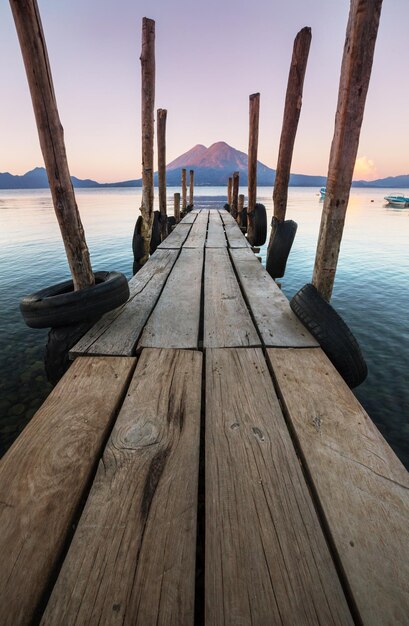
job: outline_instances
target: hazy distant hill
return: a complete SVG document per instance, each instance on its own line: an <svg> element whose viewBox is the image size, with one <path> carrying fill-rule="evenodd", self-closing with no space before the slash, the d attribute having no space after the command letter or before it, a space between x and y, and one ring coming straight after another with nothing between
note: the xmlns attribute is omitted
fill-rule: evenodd
<svg viewBox="0 0 409 626"><path fill-rule="evenodd" d="M248 164L247 155L223 142L217 142L207 148L203 145L199 144L167 165L167 186L181 186L181 169L195 169L195 186L226 186L228 178L235 171L240 171L240 184L247 185L247 170ZM9 173L0 173L0 189L37 189L49 187L45 169L39 167L21 176L15 176ZM353 183L353 187L374 187L409 188L409 174L395 177L390 177L373 181L357 181ZM82 180L72 176L73 186L79 188L108 187L141 187L142 179L124 181L113 183L99 183L90 179ZM312 176L300 174L291 174L290 181L290 186L303 186L320 187L326 185L326 176ZM275 179L275 170L258 161L257 172L257 181L259 186L273 186ZM155 173L155 184L157 184L157 173Z"/></svg>

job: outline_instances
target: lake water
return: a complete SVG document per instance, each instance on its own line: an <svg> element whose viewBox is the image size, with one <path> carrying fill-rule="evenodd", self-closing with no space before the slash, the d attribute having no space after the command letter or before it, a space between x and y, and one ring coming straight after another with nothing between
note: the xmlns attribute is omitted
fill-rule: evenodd
<svg viewBox="0 0 409 626"><path fill-rule="evenodd" d="M354 189L351 194L332 303L348 324L359 341L369 367L369 379L354 392L405 465L409 468L409 386L407 382L409 367L409 209L394 209L386 206L383 197L392 190ZM33 330L26 327L19 313L19 299L27 294L70 277L49 191L43 190L19 191L0 191L0 454L5 451L41 404L51 389L45 378L42 358L48 330ZM140 203L141 189L92 189L76 191L94 270L118 270L131 277L132 261L131 239ZM311 279L322 206L315 188L290 188L287 217L298 222L298 231L281 285L288 298ZM225 188L199 188L195 206L223 206ZM258 189L258 200L266 205L270 221L272 208L272 189L263 187ZM168 189L170 203L176 189ZM265 245L261 252L265 263Z"/></svg>

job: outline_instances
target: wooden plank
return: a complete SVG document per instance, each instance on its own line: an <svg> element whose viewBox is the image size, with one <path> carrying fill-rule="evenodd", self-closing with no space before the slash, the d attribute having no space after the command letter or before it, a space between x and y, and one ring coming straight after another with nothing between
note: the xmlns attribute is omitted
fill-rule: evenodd
<svg viewBox="0 0 409 626"><path fill-rule="evenodd" d="M281 350L269 349L268 354L288 416L292 425L333 541L363 624L370 626L389 624L408 624L409 611L409 475L383 438L353 394L321 350Z"/></svg>
<svg viewBox="0 0 409 626"><path fill-rule="evenodd" d="M219 209L218 211L224 224L235 224L236 222L230 213L224 209Z"/></svg>
<svg viewBox="0 0 409 626"><path fill-rule="evenodd" d="M245 248L252 249L248 241L244 236L239 226L235 223L229 223L225 225L225 231L228 242L230 248Z"/></svg>
<svg viewBox="0 0 409 626"><path fill-rule="evenodd" d="M352 619L306 483L278 402L261 349L234 349L230 350L208 350L206 354L206 521L205 589L206 624L243 625L292 624L296 625L337 624L353 624Z"/></svg>
<svg viewBox="0 0 409 626"><path fill-rule="evenodd" d="M180 222L158 247L158 249L180 249L185 241L191 229L192 225L191 223Z"/></svg>
<svg viewBox="0 0 409 626"><path fill-rule="evenodd" d="M161 350L145 350L142 354L126 398L105 451L82 517L43 618L43 624L115 624L192 626L194 622L196 526L201 398L201 352Z"/></svg>
<svg viewBox="0 0 409 626"><path fill-rule="evenodd" d="M157 250L143 267L129 282L130 298L126 304L104 315L98 323L94 325L74 347L69 354L74 357L85 353L94 354L119 355L132 355L139 337L146 322L158 299L162 289L179 253L175 250Z"/></svg>
<svg viewBox="0 0 409 626"><path fill-rule="evenodd" d="M260 346L261 343L245 303L232 267L227 249L206 249L204 311L204 347L239 347Z"/></svg>
<svg viewBox="0 0 409 626"><path fill-rule="evenodd" d="M126 357L86 357L76 360L2 460L0 466L0 552L1 556L0 579L0 623L4 625L27 624L32 623L46 591L53 580L55 570L75 522L78 508L87 491L106 438L126 389L137 359Z"/></svg>
<svg viewBox="0 0 409 626"><path fill-rule="evenodd" d="M138 344L138 349L149 347L155 348L197 348L199 331L201 287L204 253L204 249L187 249L183 248L178 259L175 264L156 306L144 329L142 336Z"/></svg>
<svg viewBox="0 0 409 626"><path fill-rule="evenodd" d="M218 211L209 211L209 217L208 230L206 243L206 247L215 248L223 248L227 247L227 243L226 239L222 220Z"/></svg>
<svg viewBox="0 0 409 626"><path fill-rule="evenodd" d="M207 232L207 228L209 213L208 211L202 210L198 215L195 222L192 226L191 230L187 239L184 244L184 248L204 248Z"/></svg>
<svg viewBox="0 0 409 626"><path fill-rule="evenodd" d="M181 221L182 224L193 224L197 217L197 216L200 212L200 210L194 211L193 209L191 212L187 213L183 219Z"/></svg>
<svg viewBox="0 0 409 626"><path fill-rule="evenodd" d="M285 347L318 347L318 344L293 313L287 299L250 249L231 249L230 254L238 276L241 286L251 310L258 329L263 341L266 346Z"/></svg>

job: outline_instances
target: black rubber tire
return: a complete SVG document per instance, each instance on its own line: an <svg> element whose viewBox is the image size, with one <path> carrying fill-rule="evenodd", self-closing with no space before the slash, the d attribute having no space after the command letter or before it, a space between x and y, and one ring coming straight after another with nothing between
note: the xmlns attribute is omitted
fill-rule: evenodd
<svg viewBox="0 0 409 626"><path fill-rule="evenodd" d="M171 216L167 217L167 231L169 235L172 232L173 228L176 224L176 219L174 216Z"/></svg>
<svg viewBox="0 0 409 626"><path fill-rule="evenodd" d="M266 269L272 278L279 278L284 276L288 257L291 250L298 226L297 223L292 220L287 220L283 222L279 222L273 217L272 226L271 245L268 250L266 265Z"/></svg>
<svg viewBox="0 0 409 626"><path fill-rule="evenodd" d="M231 210L230 204L226 203L225 203L223 208L228 212L229 212L230 214Z"/></svg>
<svg viewBox="0 0 409 626"><path fill-rule="evenodd" d="M252 246L258 247L263 245L266 241L267 235L267 218L266 209L263 204L257 203L255 207L253 219L254 227L254 235L253 242L250 242Z"/></svg>
<svg viewBox="0 0 409 626"><path fill-rule="evenodd" d="M45 369L48 381L55 386L69 368L73 361L69 360L69 351L94 324L87 322L85 323L56 328L52 328L49 333L45 351L44 360Z"/></svg>
<svg viewBox="0 0 409 626"><path fill-rule="evenodd" d="M129 299L129 288L127 280L123 274L116 272L94 272L95 285L73 292L73 281L69 280L38 291L23 298L20 302L20 309L26 324L32 328L55 328L97 319L104 313L116 308Z"/></svg>
<svg viewBox="0 0 409 626"><path fill-rule="evenodd" d="M356 339L344 321L328 302L324 300L312 284L307 284L296 293L290 302L291 308L298 318L316 339L327 356L350 388L354 388L361 384L366 378L368 373L367 366L358 343Z"/></svg>
<svg viewBox="0 0 409 626"><path fill-rule="evenodd" d="M160 244L161 242L161 229L160 216L160 212L156 210L153 215L152 229L150 245L150 254L152 255Z"/></svg>

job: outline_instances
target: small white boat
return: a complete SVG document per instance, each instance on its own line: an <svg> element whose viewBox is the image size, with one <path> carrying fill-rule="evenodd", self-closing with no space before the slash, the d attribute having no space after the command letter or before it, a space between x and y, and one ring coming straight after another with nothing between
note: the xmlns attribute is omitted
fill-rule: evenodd
<svg viewBox="0 0 409 626"><path fill-rule="evenodd" d="M402 208L409 206L409 197L407 197L402 194L391 194L393 195L385 196L384 198L388 203L390 205L396 207L404 207Z"/></svg>

